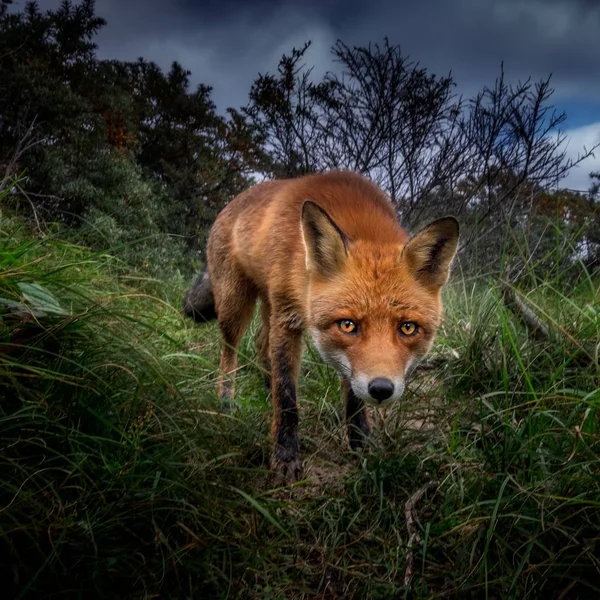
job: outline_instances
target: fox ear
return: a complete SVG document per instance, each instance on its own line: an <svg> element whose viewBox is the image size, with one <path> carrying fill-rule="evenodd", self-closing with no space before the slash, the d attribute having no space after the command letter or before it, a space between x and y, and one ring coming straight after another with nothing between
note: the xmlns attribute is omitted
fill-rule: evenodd
<svg viewBox="0 0 600 600"><path fill-rule="evenodd" d="M302 215L301 219L302 231L306 252L306 266L310 273L318 273L325 277L335 275L340 269L347 257L347 245L348 241L345 235L324 210L312 201L305 201L302 207Z"/></svg>
<svg viewBox="0 0 600 600"><path fill-rule="evenodd" d="M459 236L459 223L454 217L444 217L433 222L416 234L405 246L401 254L418 280L428 287L442 287L448 280L450 265L456 253Z"/></svg>

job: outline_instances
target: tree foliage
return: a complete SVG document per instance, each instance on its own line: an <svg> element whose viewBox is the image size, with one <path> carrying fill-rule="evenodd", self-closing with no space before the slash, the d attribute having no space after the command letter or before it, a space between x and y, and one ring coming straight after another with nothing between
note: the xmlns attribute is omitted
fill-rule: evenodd
<svg viewBox="0 0 600 600"><path fill-rule="evenodd" d="M0 16L0 158L6 181L18 173L25 173L24 189L30 199L47 217L60 219L74 226L86 224L95 240L102 231L103 244L118 244L153 235L161 236L158 244L169 246L174 253L179 246L197 247L216 211L251 182L250 173L260 157L256 134L239 112L230 109L225 117L218 114L208 86L202 85L190 90L190 73L176 62L166 74L155 64L142 59L132 62L98 60L93 38L106 21L96 15L93 0L86 0L76 5L66 0L55 10L42 11L36 3L28 3L22 12L9 12L5 1ZM142 244L138 263L147 264L157 261Z"/></svg>
<svg viewBox="0 0 600 600"><path fill-rule="evenodd" d="M335 67L318 81L307 61L310 42L282 57L275 73L259 74L250 89L248 105L219 114L206 84L192 88L189 71L175 61L167 72L143 58L131 62L97 59L94 37L106 22L95 14L94 0L65 1L55 10L42 11L37 3L29 2L21 12L8 11L10 0L3 0L0 10L0 170L4 187L16 173L26 173L21 189L32 208L43 215L78 227L85 223L87 239L95 244L121 244L158 234L160 241L139 246L137 265L167 264L167 258L202 249L211 222L223 205L252 182L254 177L289 177L331 169L359 170L378 182L388 193L403 224L412 229L442 214L452 213L462 220L462 239L475 268L497 266L507 237L518 230L535 246L542 220L554 217L563 229L578 232L579 246L572 256L598 262L597 173L589 194L580 196L555 191L569 170L595 149L586 150L575 160L568 157L562 127L567 115L553 110L551 79L508 83L502 69L493 84L468 99L457 94L453 75L434 75L385 39L382 44L350 47L339 40L331 49ZM567 195L569 211L548 208L562 206ZM158 258L157 246L168 248Z"/></svg>

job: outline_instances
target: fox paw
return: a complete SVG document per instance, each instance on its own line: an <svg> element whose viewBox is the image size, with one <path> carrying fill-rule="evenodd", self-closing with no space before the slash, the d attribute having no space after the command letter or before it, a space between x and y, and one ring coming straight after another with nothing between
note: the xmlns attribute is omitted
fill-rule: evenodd
<svg viewBox="0 0 600 600"><path fill-rule="evenodd" d="M367 445L368 445L371 432L370 428L367 426L358 427L354 425L350 425L348 428L348 439L351 450L357 452L364 450Z"/></svg>
<svg viewBox="0 0 600 600"><path fill-rule="evenodd" d="M275 448L271 457L270 465L271 469L275 474L276 479L283 484L292 484L297 482L302 479L303 471L302 462L299 456L279 446Z"/></svg>

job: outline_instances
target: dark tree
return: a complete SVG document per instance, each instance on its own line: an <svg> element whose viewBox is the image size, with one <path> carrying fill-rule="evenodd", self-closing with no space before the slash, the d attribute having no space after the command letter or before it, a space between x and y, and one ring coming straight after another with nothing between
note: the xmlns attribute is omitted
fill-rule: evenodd
<svg viewBox="0 0 600 600"><path fill-rule="evenodd" d="M202 85L191 91L188 72L175 62L168 74L143 59L133 62L101 61L96 58L94 36L106 22L95 14L94 1L86 0L77 5L66 0L55 10L42 11L36 2L28 3L22 12L9 12L5 1L0 7L0 168L6 182L19 173L25 173L20 189L35 209L50 218L91 227L91 240L105 246L155 234L178 236L160 243L168 245L184 239L189 247L201 246L205 230L219 208L250 183L261 157L257 133L240 112L230 109L225 116L218 115L208 86ZM144 257L143 264L159 260Z"/></svg>
<svg viewBox="0 0 600 600"><path fill-rule="evenodd" d="M322 129L320 121L320 110L317 93L320 87L312 83L310 79L311 71L302 62L311 43L307 43L300 49L293 48L290 56L283 56L279 63L277 75L260 75L252 86L249 94L250 102L243 112L249 117L257 131L261 133L267 160L262 165L263 170L275 177L292 177L316 171L324 167L319 158L325 134Z"/></svg>

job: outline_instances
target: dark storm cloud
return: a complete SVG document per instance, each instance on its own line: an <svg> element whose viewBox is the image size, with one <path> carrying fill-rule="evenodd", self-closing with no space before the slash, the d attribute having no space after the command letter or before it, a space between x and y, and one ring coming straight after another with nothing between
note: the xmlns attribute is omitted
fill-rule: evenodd
<svg viewBox="0 0 600 600"><path fill-rule="evenodd" d="M320 12L307 10L310 4L300 6L292 3L250 2L245 3L227 2L187 2L169 3L152 0L143 3L98 0L96 12L106 18L108 25L98 36L99 55L109 58L130 59L140 56L156 62L166 70L174 59L191 71L193 83L206 83L214 87L213 97L221 109L229 105L238 106L246 102L248 90L257 73L274 70L281 55L308 40L313 39L312 58L321 63L328 62L330 45L336 38L336 32L327 25L327 17Z"/></svg>
<svg viewBox="0 0 600 600"><path fill-rule="evenodd" d="M309 39L314 41L309 59L319 73L332 67L329 48L339 37L351 45L379 41L385 36L402 47L403 51L432 71L444 74L452 70L462 90L469 92L493 81L503 59L509 78L544 77L552 72L559 97L600 102L600 2L596 0L374 0L367 1L289 0L180 0L173 2L154 0L97 0L97 12L109 22L98 38L101 56L129 59L143 56L167 68L172 60L178 60L191 71L195 83L202 82L215 86L215 97L220 107L245 103L249 84L259 71L274 70L281 54ZM56 4L58 0L44 0L42 6Z"/></svg>

